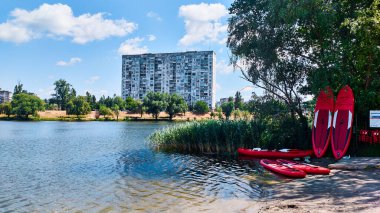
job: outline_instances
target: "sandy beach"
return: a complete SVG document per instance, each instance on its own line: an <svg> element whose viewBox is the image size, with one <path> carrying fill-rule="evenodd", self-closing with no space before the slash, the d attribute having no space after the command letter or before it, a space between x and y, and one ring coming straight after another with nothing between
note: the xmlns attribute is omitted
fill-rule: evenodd
<svg viewBox="0 0 380 213"><path fill-rule="evenodd" d="M249 213L262 212L286 212L309 213L346 212L366 212L371 213L380 212L380 169L370 169L366 170L356 170L352 171L344 170L331 170L330 175L309 175L303 179L286 179L280 178L274 174L268 172L269 179L252 179L252 184L259 184L266 196L257 200L241 200L237 199L225 200L199 206L199 207L187 209L184 212L204 211L209 212L245 212Z"/></svg>

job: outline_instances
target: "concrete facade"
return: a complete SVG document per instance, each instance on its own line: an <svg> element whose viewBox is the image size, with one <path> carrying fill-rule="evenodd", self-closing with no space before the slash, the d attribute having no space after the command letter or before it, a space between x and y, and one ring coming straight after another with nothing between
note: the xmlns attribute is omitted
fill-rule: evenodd
<svg viewBox="0 0 380 213"><path fill-rule="evenodd" d="M176 93L182 96L189 105L194 103L200 100L206 102L211 108L215 108L215 73L216 57L214 51L193 51L189 52L169 53L126 55L122 56L122 83L121 87L122 95L124 99L129 96L135 99L142 100L147 93L151 91L157 92Z"/></svg>
<svg viewBox="0 0 380 213"><path fill-rule="evenodd" d="M2 90L0 88L0 103L9 102L11 101L12 97L12 93L8 91Z"/></svg>

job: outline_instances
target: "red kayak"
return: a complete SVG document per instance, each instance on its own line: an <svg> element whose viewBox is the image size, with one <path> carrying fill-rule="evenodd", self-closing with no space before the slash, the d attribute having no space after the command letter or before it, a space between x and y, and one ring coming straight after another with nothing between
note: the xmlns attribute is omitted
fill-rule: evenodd
<svg viewBox="0 0 380 213"><path fill-rule="evenodd" d="M330 169L314 165L288 160L283 159L279 159L276 161L282 164L282 165L297 169L297 170L301 170L308 174L316 174L327 175L330 173Z"/></svg>
<svg viewBox="0 0 380 213"><path fill-rule="evenodd" d="M281 174L285 176L297 178L303 178L307 175L306 174L304 171L300 170L290 167L284 165L276 161L267 159L262 159L260 162L261 165L265 168L271 171Z"/></svg>
<svg viewBox="0 0 380 213"><path fill-rule="evenodd" d="M313 150L300 150L296 149L284 150L285 151L279 150L258 150L252 149L238 148L238 150L237 150L240 155L244 155L259 158L300 158L308 156L310 156L313 154Z"/></svg>

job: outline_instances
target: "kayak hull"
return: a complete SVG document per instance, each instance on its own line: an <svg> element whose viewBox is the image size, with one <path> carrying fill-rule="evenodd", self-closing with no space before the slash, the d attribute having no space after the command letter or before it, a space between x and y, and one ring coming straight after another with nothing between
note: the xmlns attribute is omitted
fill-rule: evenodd
<svg viewBox="0 0 380 213"><path fill-rule="evenodd" d="M312 142L314 153L317 158L321 158L327 150L330 141L331 133L332 120L334 108L334 96L332 90L328 87L325 89L320 91L316 104L314 112L314 119L312 127Z"/></svg>
<svg viewBox="0 0 380 213"><path fill-rule="evenodd" d="M313 154L313 150L289 150L288 152L284 152L272 150L265 150L267 151L259 150L254 150L250 149L238 148L237 152L238 150L239 155L252 156L250 157L261 158L290 158L288 159L296 158L300 158L308 156L310 156Z"/></svg>
<svg viewBox="0 0 380 213"><path fill-rule="evenodd" d="M296 169L301 170L308 174L312 174L327 175L330 173L330 169L314 165L304 163L288 160L283 159L279 159L276 161L282 164Z"/></svg>
<svg viewBox="0 0 380 213"><path fill-rule="evenodd" d="M352 134L354 109L354 95L352 89L348 86L344 86L339 92L337 98L335 106L333 123L332 126L332 136L331 140L333 155L338 160L342 158L346 153L349 147L350 142Z"/></svg>
<svg viewBox="0 0 380 213"><path fill-rule="evenodd" d="M303 178L307 175L306 174L304 171L295 169L284 165L274 160L264 159L263 158L260 162L261 165L266 169L271 171L288 177L297 178Z"/></svg>

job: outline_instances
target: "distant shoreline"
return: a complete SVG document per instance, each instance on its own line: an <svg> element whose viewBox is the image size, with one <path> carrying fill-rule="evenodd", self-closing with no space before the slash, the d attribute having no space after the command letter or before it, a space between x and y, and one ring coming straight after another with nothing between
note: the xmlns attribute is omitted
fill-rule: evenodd
<svg viewBox="0 0 380 213"><path fill-rule="evenodd" d="M153 118L151 114L143 114L143 117L139 114L128 113L121 111L118 120L116 120L116 116L100 116L97 120L95 111L93 111L87 115L82 116L81 115L79 121L76 115L66 115L66 111L48 110L45 111L38 112L38 117L34 117L32 116L28 119L22 120L24 119L18 119L14 116L7 117L6 115L2 114L0 116L0 121L68 121L73 122L96 121L115 121L113 122L120 121L138 121L142 122L147 121L170 121L169 117L166 113L162 112L157 120ZM172 122L180 122L198 120L210 119L211 117L209 113L202 115L197 115L190 112L186 112L185 115L178 115L173 118Z"/></svg>

